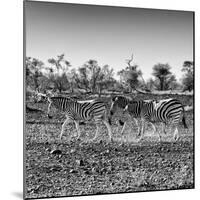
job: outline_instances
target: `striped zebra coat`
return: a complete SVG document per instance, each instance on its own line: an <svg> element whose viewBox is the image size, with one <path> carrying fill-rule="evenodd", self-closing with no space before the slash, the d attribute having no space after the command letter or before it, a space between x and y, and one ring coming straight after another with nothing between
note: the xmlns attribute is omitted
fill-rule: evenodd
<svg viewBox="0 0 200 200"><path fill-rule="evenodd" d="M129 97L120 96L116 96L112 98L112 100L111 105L109 113L109 123L111 126L112 122L112 118L116 111L119 109L123 111L129 103L130 105L132 101L133 103L133 99ZM138 126L140 117L141 110L141 106L143 101L137 101L137 103L135 107L134 106L134 111L133 113L129 106L129 112L128 112L132 118L135 122L138 127L139 130L140 126ZM127 123L122 121L120 118L119 123L119 124L123 126L121 132L122 135L124 131ZM140 130L137 131L140 132Z"/></svg>
<svg viewBox="0 0 200 200"><path fill-rule="evenodd" d="M176 126L175 127L174 138L177 141L179 137L178 128L177 128L180 121L184 126L184 128L187 128L185 117L184 108L182 104L179 100L170 98L172 99L155 100L151 101L135 101L129 102L129 104L125 107L124 111L128 111L128 113L132 113L134 115L135 113L139 113L137 109L139 108L141 121L142 121L141 128L139 134L140 136L144 135L145 128L145 124L146 122L150 122L154 128L154 132L158 132L159 136L159 140L161 140L161 137L158 130L157 129L154 125L155 122L161 122L163 125L163 131L166 135L166 126L167 124Z"/></svg>
<svg viewBox="0 0 200 200"><path fill-rule="evenodd" d="M61 139L64 132L64 129L66 125L70 122L74 122L78 133L78 137L77 140L79 138L81 134L79 125L78 121L87 121L94 120L94 121L97 126L97 128L94 139L92 140L96 139L97 135L98 135L100 122L103 122L107 128L108 129L109 137L110 141L112 139L112 135L110 126L107 121L106 108L106 104L102 101L97 100L79 101L70 98L64 97L48 97L49 104L47 113L49 118L51 118L50 111L53 106L57 109L65 113L66 117L66 119L62 126L61 134L60 135L60 139Z"/></svg>

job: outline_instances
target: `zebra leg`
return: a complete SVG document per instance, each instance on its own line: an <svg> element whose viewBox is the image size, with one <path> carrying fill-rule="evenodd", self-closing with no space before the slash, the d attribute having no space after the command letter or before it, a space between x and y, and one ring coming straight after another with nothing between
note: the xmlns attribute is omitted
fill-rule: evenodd
<svg viewBox="0 0 200 200"><path fill-rule="evenodd" d="M68 118L67 118L64 123L63 123L61 132L60 137L60 141L62 138L62 136L64 132L65 126L69 123L70 119Z"/></svg>
<svg viewBox="0 0 200 200"><path fill-rule="evenodd" d="M152 126L154 130L154 134L157 133L159 138L159 143L161 140L161 136L159 131L155 125L151 122L149 122Z"/></svg>
<svg viewBox="0 0 200 200"><path fill-rule="evenodd" d="M135 118L133 118L133 119L135 123L137 127L138 125L138 120Z"/></svg>
<svg viewBox="0 0 200 200"><path fill-rule="evenodd" d="M77 141L81 135L79 124L77 121L74 121L78 134Z"/></svg>
<svg viewBox="0 0 200 200"><path fill-rule="evenodd" d="M140 141L144 135L145 127L145 121L146 120L142 119L141 124L141 130L138 136L140 136L140 140L139 138Z"/></svg>
<svg viewBox="0 0 200 200"><path fill-rule="evenodd" d="M179 138L178 128L176 126L174 133L174 139L176 142Z"/></svg>
<svg viewBox="0 0 200 200"><path fill-rule="evenodd" d="M161 123L163 124L162 127L162 131L166 136L166 123Z"/></svg>
<svg viewBox="0 0 200 200"><path fill-rule="evenodd" d="M117 123L117 133L121 132L120 131L120 126L121 128L119 121Z"/></svg>
<svg viewBox="0 0 200 200"><path fill-rule="evenodd" d="M103 121L103 122L107 128L108 129L109 139L111 142L112 140L112 133L111 128L108 122L104 120Z"/></svg>
<svg viewBox="0 0 200 200"><path fill-rule="evenodd" d="M125 122L121 131L121 136L123 134L126 124L126 122Z"/></svg>
<svg viewBox="0 0 200 200"><path fill-rule="evenodd" d="M138 137L141 139L144 135L146 123L146 120L145 119L141 119L140 126L140 130L138 134Z"/></svg>
<svg viewBox="0 0 200 200"><path fill-rule="evenodd" d="M140 137L141 133L141 130L142 126L141 128L142 124L141 121L138 120L138 132L136 136L136 137Z"/></svg>
<svg viewBox="0 0 200 200"><path fill-rule="evenodd" d="M135 118L133 118L133 119L135 123L138 128L138 131L137 136L140 136L141 133L139 132L141 131L140 128L141 128L140 125L139 120L138 120Z"/></svg>
<svg viewBox="0 0 200 200"><path fill-rule="evenodd" d="M100 128L99 129L99 124L95 125L97 126L97 130L96 130L94 138L91 140L93 141L98 137L98 133Z"/></svg>

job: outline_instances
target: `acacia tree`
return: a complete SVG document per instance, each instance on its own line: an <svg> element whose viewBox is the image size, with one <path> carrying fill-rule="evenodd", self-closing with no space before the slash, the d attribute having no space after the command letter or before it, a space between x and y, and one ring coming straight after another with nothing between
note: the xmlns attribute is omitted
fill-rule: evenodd
<svg viewBox="0 0 200 200"><path fill-rule="evenodd" d="M171 70L170 72L171 68L168 63L164 64L160 63L157 64L153 66L153 71L152 76L153 74L158 81L159 79L159 88L157 89L161 90L165 90L168 89L169 83L173 78L173 81L175 81L175 75L172 75Z"/></svg>
<svg viewBox="0 0 200 200"><path fill-rule="evenodd" d="M50 81L54 83L55 90L56 89L58 89L60 93L64 90L68 89L70 87L68 78L67 74L70 66L71 66L70 62L68 61L64 58L64 54L60 54L62 55L58 55L56 59L54 58L48 59L48 61L51 65L52 66L48 68L49 72L49 77Z"/></svg>
<svg viewBox="0 0 200 200"><path fill-rule="evenodd" d="M95 60L90 60L84 64L84 68L85 67L88 74L89 79L89 83L91 90L92 93L95 93L97 89L97 83L100 76L101 68L98 64L99 63Z"/></svg>
<svg viewBox="0 0 200 200"><path fill-rule="evenodd" d="M174 90L179 88L180 87L179 83L178 83L175 75L171 75L167 81L165 87L166 90L171 89L169 90Z"/></svg>
<svg viewBox="0 0 200 200"><path fill-rule="evenodd" d="M74 89L78 88L79 85L78 84L79 82L77 70L74 68L72 68L68 73L68 77L70 88L70 92L73 93L74 93Z"/></svg>
<svg viewBox="0 0 200 200"><path fill-rule="evenodd" d="M194 62L190 61L184 61L182 71L189 73L193 75L193 72Z"/></svg>
<svg viewBox="0 0 200 200"><path fill-rule="evenodd" d="M97 83L100 76L101 68L98 64L96 60L88 60L83 66L78 69L78 77L77 81L78 83L78 87L84 89L88 92L90 92L95 93L97 90Z"/></svg>
<svg viewBox="0 0 200 200"><path fill-rule="evenodd" d="M147 89L151 91L155 89L157 84L152 78L149 78L146 83Z"/></svg>
<svg viewBox="0 0 200 200"><path fill-rule="evenodd" d="M185 61L183 64L182 72L183 71L185 73L183 79L182 78L182 83L184 86L184 91L187 90L191 91L192 90L194 89L194 70L193 72L194 68L194 62L190 61Z"/></svg>
<svg viewBox="0 0 200 200"><path fill-rule="evenodd" d="M107 65L105 65L102 67L99 66L97 61L95 60L89 60L81 67L79 67L77 72L75 73L74 74L74 78L73 78L75 81L76 87L80 89L84 89L87 93L89 92L94 93L99 92L100 96L102 91L102 90L106 88L112 87L114 72L114 70Z"/></svg>
<svg viewBox="0 0 200 200"><path fill-rule="evenodd" d="M76 85L79 89L83 89L87 92L91 91L90 90L89 78L87 70L85 66L81 66L83 67L79 67L78 70L77 74L75 75Z"/></svg>
<svg viewBox="0 0 200 200"><path fill-rule="evenodd" d="M43 75L42 72L43 66L44 68L44 63L38 59L30 57L26 57L25 61L26 69L26 80L27 86L30 86L34 91L39 90L40 85L39 80Z"/></svg>
<svg viewBox="0 0 200 200"><path fill-rule="evenodd" d="M114 87L115 79L113 78L114 76L114 71L112 67L111 69L109 65L104 65L101 69L98 79L97 84L99 95L100 96L101 96L102 90L105 89L110 89Z"/></svg>
<svg viewBox="0 0 200 200"><path fill-rule="evenodd" d="M133 55L132 53L131 59L127 59L126 62L128 66L124 69L123 69L117 73L120 77L120 81L126 88L128 85L130 91L131 90L137 90L140 84L141 86L141 81L139 80L142 80L142 82L145 86L146 85L142 75L142 72L139 68L138 70L138 65L134 64L131 64L131 63L133 60Z"/></svg>

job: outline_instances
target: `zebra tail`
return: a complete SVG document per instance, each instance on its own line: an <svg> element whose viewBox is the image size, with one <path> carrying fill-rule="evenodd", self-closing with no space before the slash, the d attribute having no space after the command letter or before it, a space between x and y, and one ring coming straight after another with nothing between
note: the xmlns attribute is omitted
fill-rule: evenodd
<svg viewBox="0 0 200 200"><path fill-rule="evenodd" d="M112 125L111 118L109 116L108 121L108 122L111 126Z"/></svg>
<svg viewBox="0 0 200 200"><path fill-rule="evenodd" d="M186 123L185 116L183 116L182 121L183 124L185 129L188 129L188 127Z"/></svg>
<svg viewBox="0 0 200 200"><path fill-rule="evenodd" d="M183 105L183 113L182 122L184 126L185 129L188 129L188 127L186 123L185 114L185 110Z"/></svg>

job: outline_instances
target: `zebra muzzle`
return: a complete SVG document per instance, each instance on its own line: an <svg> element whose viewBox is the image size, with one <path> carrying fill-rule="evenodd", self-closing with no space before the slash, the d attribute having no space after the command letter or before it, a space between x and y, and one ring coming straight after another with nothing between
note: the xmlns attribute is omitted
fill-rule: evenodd
<svg viewBox="0 0 200 200"><path fill-rule="evenodd" d="M122 127L124 124L124 122L120 120L119 119L119 123Z"/></svg>

